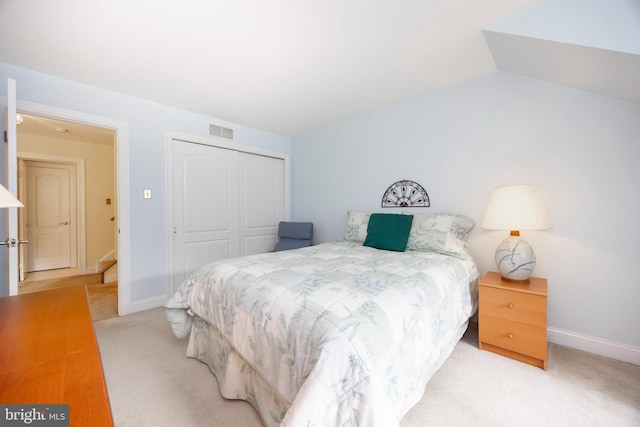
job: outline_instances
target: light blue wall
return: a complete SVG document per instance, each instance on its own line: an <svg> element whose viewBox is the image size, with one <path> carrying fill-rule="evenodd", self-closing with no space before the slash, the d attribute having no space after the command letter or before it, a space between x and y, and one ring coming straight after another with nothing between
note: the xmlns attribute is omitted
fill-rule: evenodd
<svg viewBox="0 0 640 427"><path fill-rule="evenodd" d="M553 224L551 230L521 233L536 249L538 264L535 274L549 279L549 327L639 348L640 340L636 325L640 325L640 279L637 271L640 207L638 188L640 181L640 105L630 103L552 84L505 72L496 72L294 138L293 145L293 208L296 219L314 221L315 241L324 242L341 238L348 209L393 212L399 210L380 207L382 194L390 184L401 179L412 179L425 187L431 199L431 208L421 208L421 212L449 212L466 214L477 222L470 236L470 248L482 271L495 270L493 255L495 248L507 232L481 230L479 225L493 186L532 183L537 189Z"/></svg>
<svg viewBox="0 0 640 427"><path fill-rule="evenodd" d="M14 78L17 83L17 96L20 100L84 113L129 123L129 159L130 177L129 188L131 259L131 303L164 295L165 277L165 253L166 249L165 230L165 130L204 137L208 136L209 122L234 128L234 143L289 155L291 151L291 139L151 102L24 69L0 62L0 95L6 97L6 78ZM147 201L142 198L143 187L153 189L153 198Z"/></svg>
<svg viewBox="0 0 640 427"><path fill-rule="evenodd" d="M552 230L522 233L536 249L538 260L536 275L549 278L549 326L550 328L640 348L640 340L634 325L640 324L640 280L636 271L640 208L637 187L640 182L640 106L504 72L496 72L300 136L293 140L172 108L0 63L0 79L16 78L20 100L87 113L127 122L130 130L131 302L162 295L165 282L164 130L206 136L210 121L235 128L235 142L291 155L293 220L313 220L316 242L333 241L342 235L347 209L380 210L380 200L387 186L400 179L414 179L428 190L432 207L420 211L465 213L479 223L493 186L532 182L538 190L554 225ZM470 236L470 246L482 272L493 269L493 251L505 233L482 230L476 225ZM154 199L142 200L142 188L153 188ZM4 83L0 95L7 95Z"/></svg>
<svg viewBox="0 0 640 427"><path fill-rule="evenodd" d="M640 54L640 28L638 24L640 16L640 0L550 0L535 5L488 27L488 30L513 34L530 37L629 53Z"/></svg>

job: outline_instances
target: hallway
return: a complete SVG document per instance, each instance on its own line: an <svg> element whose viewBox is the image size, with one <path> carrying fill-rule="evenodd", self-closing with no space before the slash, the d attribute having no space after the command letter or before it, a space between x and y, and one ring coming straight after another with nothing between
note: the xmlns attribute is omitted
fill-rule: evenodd
<svg viewBox="0 0 640 427"><path fill-rule="evenodd" d="M92 318L94 322L118 316L118 281L112 281L103 284L103 277L108 278L114 277L112 269L116 268L115 277L117 280L117 264L108 267L102 271L97 273L84 275L77 275L77 269L66 269L52 270L30 273L27 277L25 281L20 283L18 289L18 294L23 294L50 290L68 286L85 285L87 289Z"/></svg>

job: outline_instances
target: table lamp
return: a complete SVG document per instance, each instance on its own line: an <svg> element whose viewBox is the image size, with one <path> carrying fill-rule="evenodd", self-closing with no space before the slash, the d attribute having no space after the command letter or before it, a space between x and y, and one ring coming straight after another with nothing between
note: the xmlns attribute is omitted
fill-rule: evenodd
<svg viewBox="0 0 640 427"><path fill-rule="evenodd" d="M531 184L520 185L502 186L494 188L484 215L481 227L486 229L499 230L510 230L510 235L501 242L496 249L495 256L495 262L504 280L519 282L528 282L536 264L536 258L532 247L520 235L520 230L538 230L550 228L551 224L534 188Z"/></svg>
<svg viewBox="0 0 640 427"><path fill-rule="evenodd" d="M23 207L24 205L7 190L4 186L0 185L0 208Z"/></svg>

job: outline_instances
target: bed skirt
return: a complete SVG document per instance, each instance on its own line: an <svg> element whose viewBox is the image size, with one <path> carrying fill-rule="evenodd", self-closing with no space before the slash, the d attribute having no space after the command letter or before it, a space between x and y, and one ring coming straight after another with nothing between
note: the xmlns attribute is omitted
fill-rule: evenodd
<svg viewBox="0 0 640 427"><path fill-rule="evenodd" d="M247 401L255 408L265 426L270 427L286 426L285 417L291 405L275 390L265 381L263 377L246 362L233 348L216 327L195 316L193 320L187 351L187 356L192 357L206 364L217 379L221 395L228 399L239 399ZM417 388L407 395L407 399L403 416L423 397L426 383L448 358L466 330L468 325L467 321L460 325L459 329L451 332L450 339L445 341L439 351L438 358L431 364L427 378L423 386Z"/></svg>
<svg viewBox="0 0 640 427"><path fill-rule="evenodd" d="M265 426L279 426L290 406L290 402L287 402L236 352L216 327L197 317L194 317L186 355L194 358L206 364L217 379L221 395L228 399L238 399L245 400L253 406L260 416Z"/></svg>

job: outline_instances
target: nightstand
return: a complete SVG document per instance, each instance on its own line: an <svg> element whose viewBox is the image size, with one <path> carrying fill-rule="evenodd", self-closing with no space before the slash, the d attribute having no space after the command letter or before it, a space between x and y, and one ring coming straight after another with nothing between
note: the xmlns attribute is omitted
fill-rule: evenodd
<svg viewBox="0 0 640 427"><path fill-rule="evenodd" d="M479 313L478 317L479 329L479 348L521 361L546 370L547 366L547 279L531 277L529 283L514 282L502 280L499 272L488 272L479 282Z"/></svg>

